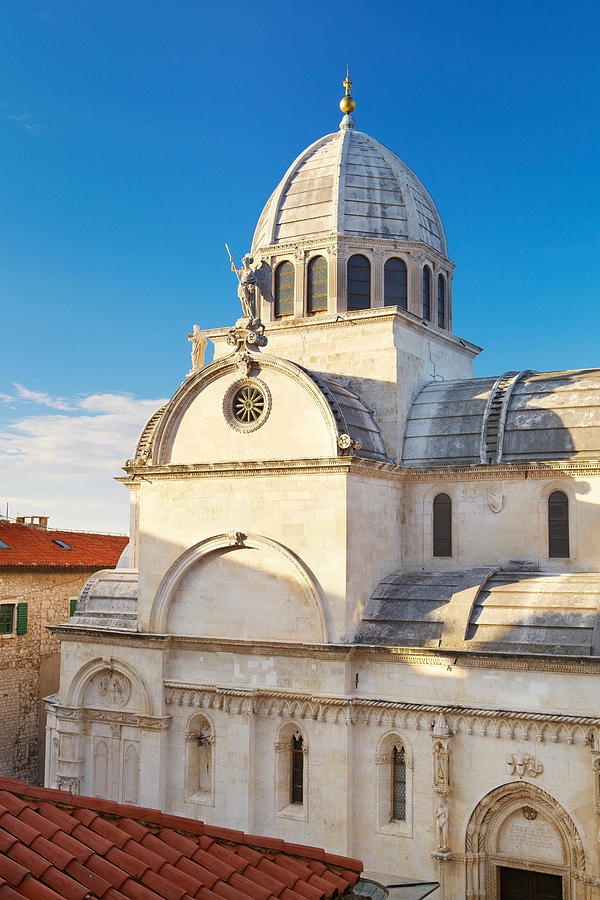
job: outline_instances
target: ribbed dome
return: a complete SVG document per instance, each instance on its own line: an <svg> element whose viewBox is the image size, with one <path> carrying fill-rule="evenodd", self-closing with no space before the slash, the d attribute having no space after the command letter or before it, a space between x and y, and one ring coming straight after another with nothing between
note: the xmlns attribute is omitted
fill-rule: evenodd
<svg viewBox="0 0 600 900"><path fill-rule="evenodd" d="M332 234L343 234L351 237L374 238L423 242L447 256L447 245L441 218L429 193L411 169L394 153L367 134L354 130L352 124L316 141L298 156L268 201L261 215L255 232L252 249L255 254L261 247Z"/></svg>

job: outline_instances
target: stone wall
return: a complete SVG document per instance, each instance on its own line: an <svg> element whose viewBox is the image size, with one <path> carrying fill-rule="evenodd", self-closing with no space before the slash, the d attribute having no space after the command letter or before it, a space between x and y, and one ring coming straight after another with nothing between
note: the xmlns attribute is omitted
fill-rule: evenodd
<svg viewBox="0 0 600 900"><path fill-rule="evenodd" d="M82 569L62 570L15 568L0 569L0 604L28 603L28 618L27 633L20 635L14 633L0 636L0 664L2 668L2 727L0 731L0 775L24 780L30 783L43 783L44 715L40 708L40 698L58 690L60 646L58 640L44 627L66 621L69 617L70 598L77 595L93 570Z"/></svg>

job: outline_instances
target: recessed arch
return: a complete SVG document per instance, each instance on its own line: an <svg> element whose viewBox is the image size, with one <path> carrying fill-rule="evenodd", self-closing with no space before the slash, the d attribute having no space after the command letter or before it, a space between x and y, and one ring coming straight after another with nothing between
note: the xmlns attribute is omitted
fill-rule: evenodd
<svg viewBox="0 0 600 900"><path fill-rule="evenodd" d="M572 818L556 799L540 788L523 781L502 784L490 792L477 804L467 823L465 843L466 855L467 896L473 900L480 900L497 896L498 869L501 864L517 868L534 866L537 870L561 874L563 878L564 900L585 900L585 888L582 882L586 865L585 853L579 830ZM562 850L562 860L560 864L538 860L527 851L522 841L519 847L519 855L507 855L507 849L501 845L502 829L509 819L526 810L530 820L523 817L523 821L535 821L538 816L553 829Z"/></svg>
<svg viewBox="0 0 600 900"><path fill-rule="evenodd" d="M323 596L315 576L301 559L290 549L276 541L259 535L251 534L247 535L232 531L207 538L184 551L172 565L163 577L155 596L150 616L149 631L155 633L166 633L169 608L181 581L191 568L207 557L220 551L247 549L253 549L273 554L286 561L292 568L310 603L317 614L320 630L321 642L327 643L329 631L328 620Z"/></svg>
<svg viewBox="0 0 600 900"><path fill-rule="evenodd" d="M88 687L93 679L98 675L105 672L119 674L128 679L132 686L132 697L137 698L138 711L146 715L155 715L150 693L144 681L137 671L130 665L122 660L111 657L105 658L95 658L82 666L70 683L67 700L67 706L80 707L84 705L84 698ZM131 712L131 704L127 704L127 710Z"/></svg>

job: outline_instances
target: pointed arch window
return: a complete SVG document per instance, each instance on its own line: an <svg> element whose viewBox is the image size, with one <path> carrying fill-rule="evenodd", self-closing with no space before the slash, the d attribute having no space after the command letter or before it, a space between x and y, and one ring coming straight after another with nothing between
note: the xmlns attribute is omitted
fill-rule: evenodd
<svg viewBox="0 0 600 900"><path fill-rule="evenodd" d="M303 739L301 735L293 735L291 743L291 764L290 768L291 774L291 781L290 802L294 804L302 804L304 797L304 760Z"/></svg>
<svg viewBox="0 0 600 900"><path fill-rule="evenodd" d="M452 557L452 504L451 499L446 493L441 493L434 498L433 505L433 557Z"/></svg>
<svg viewBox="0 0 600 900"><path fill-rule="evenodd" d="M275 271L275 288L274 292L275 300L275 307L274 312L276 317L287 315L293 315L294 311L295 280L294 267L292 262L286 261L279 264Z"/></svg>
<svg viewBox="0 0 600 900"><path fill-rule="evenodd" d="M428 266L425 266L422 273L422 316L426 321L431 321L431 271Z"/></svg>
<svg viewBox="0 0 600 900"><path fill-rule="evenodd" d="M438 277L437 310L437 323L440 328L445 328L446 299L446 284L444 276L440 274Z"/></svg>
<svg viewBox="0 0 600 900"><path fill-rule="evenodd" d="M561 491L553 491L548 498L548 554L550 558L568 558L570 554L569 541L569 507L567 495Z"/></svg>
<svg viewBox="0 0 600 900"><path fill-rule="evenodd" d="M391 805L391 819L394 821L406 821L406 756L404 747L401 745L394 745L392 749L392 755L391 764L392 768L391 777L392 794Z"/></svg>
<svg viewBox="0 0 600 900"><path fill-rule="evenodd" d="M371 268L369 260L364 256L360 254L355 254L348 260L347 269L347 310L353 310L366 309L370 308L371 302Z"/></svg>
<svg viewBox="0 0 600 900"><path fill-rule="evenodd" d="M326 259L320 255L310 260L307 272L307 313L327 311L328 295L328 268Z"/></svg>
<svg viewBox="0 0 600 900"><path fill-rule="evenodd" d="M396 305L403 309L407 309L407 268L405 262L399 258L391 258L386 261L384 268L384 305L389 306Z"/></svg>

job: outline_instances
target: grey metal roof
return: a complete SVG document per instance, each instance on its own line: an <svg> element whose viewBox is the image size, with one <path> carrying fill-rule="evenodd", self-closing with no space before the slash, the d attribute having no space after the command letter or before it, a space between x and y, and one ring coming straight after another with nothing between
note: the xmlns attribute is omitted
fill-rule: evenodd
<svg viewBox="0 0 600 900"><path fill-rule="evenodd" d="M421 390L413 404L406 425L403 461L404 465L423 467L558 459L600 457L600 368L548 373L512 372L496 377L430 383Z"/></svg>
<svg viewBox="0 0 600 900"><path fill-rule="evenodd" d="M429 193L415 174L396 154L367 134L351 129L342 129L316 141L299 155L269 199L259 219L253 241L252 252L257 253L261 247L320 235L333 234L424 242L447 256L447 245L441 218Z"/></svg>
<svg viewBox="0 0 600 900"><path fill-rule="evenodd" d="M377 586L368 603L355 639L359 644L499 651L518 654L600 655L600 573L574 573L562 574L538 572L480 569L447 572L392 573Z"/></svg>

